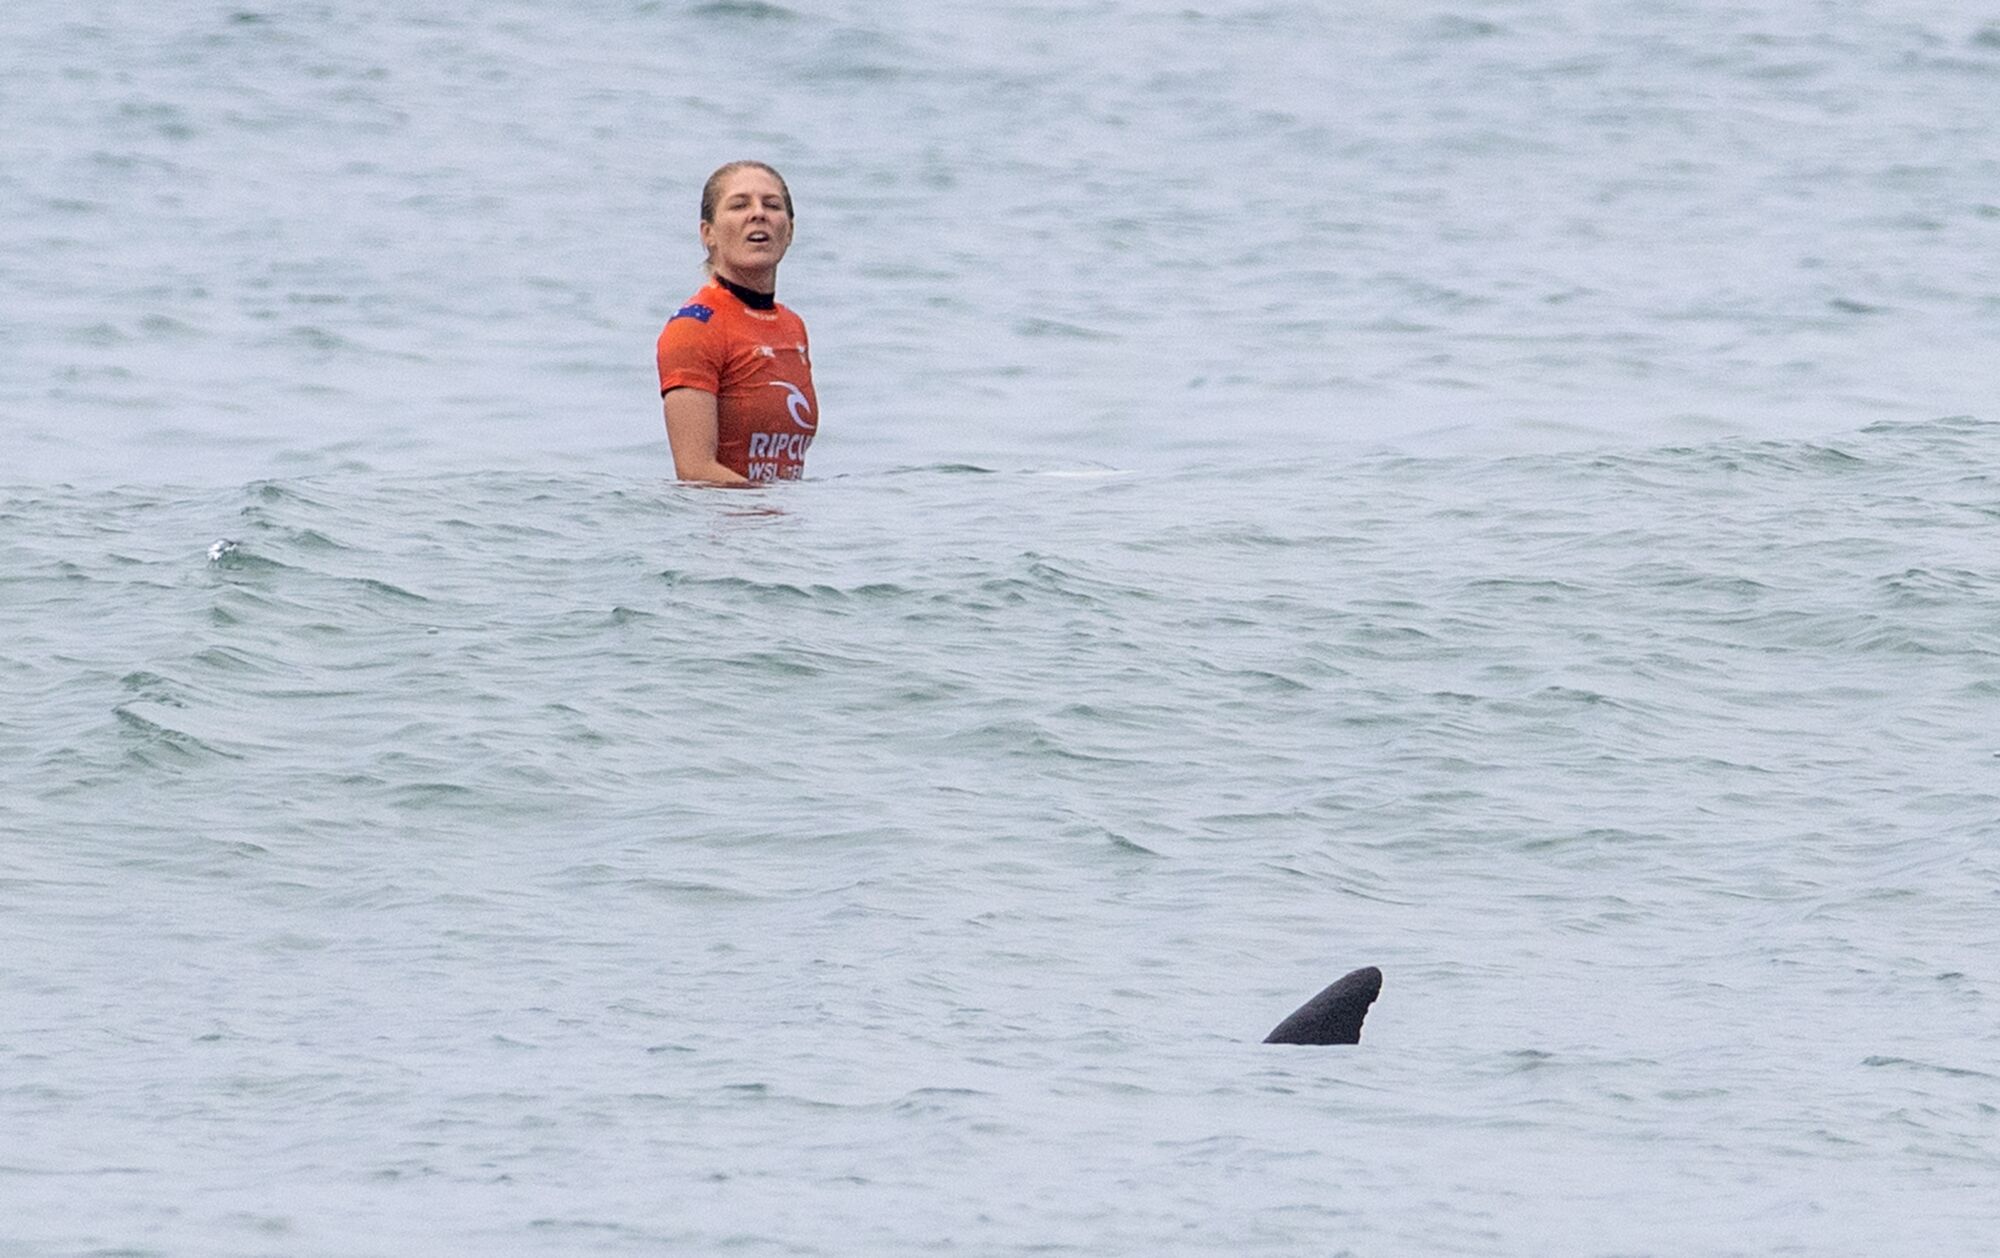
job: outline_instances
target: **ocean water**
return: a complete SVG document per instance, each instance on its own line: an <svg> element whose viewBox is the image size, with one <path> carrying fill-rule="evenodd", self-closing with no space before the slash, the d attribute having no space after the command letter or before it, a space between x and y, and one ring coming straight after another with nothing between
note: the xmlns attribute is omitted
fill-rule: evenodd
<svg viewBox="0 0 2000 1258"><path fill-rule="evenodd" d="M14 6L0 41L0 1172L0 1253L22 1256L532 1254L1982 1254L2000 1172L2000 254L2000 16L1975 4L936 5L724 2L543 5ZM785 169L801 209L780 292L810 323L825 420L803 484L733 494L672 484L650 360L659 323L698 282L691 207L711 166L747 154ZM1263 1047L1263 1033L1331 978L1366 963L1387 979L1356 1048Z"/></svg>

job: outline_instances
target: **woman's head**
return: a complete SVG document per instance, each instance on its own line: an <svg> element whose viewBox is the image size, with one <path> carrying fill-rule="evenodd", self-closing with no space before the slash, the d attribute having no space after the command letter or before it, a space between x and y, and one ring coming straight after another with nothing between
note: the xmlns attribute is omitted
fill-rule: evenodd
<svg viewBox="0 0 2000 1258"><path fill-rule="evenodd" d="M712 223L724 184L736 173L747 170L761 171L775 181L782 196L787 216L795 214L791 195L781 174L769 164L752 160L740 160L727 163L715 170L704 184L701 200L700 221Z"/></svg>
<svg viewBox="0 0 2000 1258"><path fill-rule="evenodd" d="M707 254L707 269L741 284L768 289L774 285L776 267L791 242L794 223L793 200L783 177L772 166L756 161L734 161L719 167L704 184L701 201L700 235Z"/></svg>

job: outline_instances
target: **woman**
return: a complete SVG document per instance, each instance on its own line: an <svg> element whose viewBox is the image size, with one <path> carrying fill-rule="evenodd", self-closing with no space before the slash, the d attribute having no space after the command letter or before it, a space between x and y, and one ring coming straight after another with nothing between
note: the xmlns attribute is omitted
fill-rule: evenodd
<svg viewBox="0 0 2000 1258"><path fill-rule="evenodd" d="M738 485L799 478L818 421L805 326L796 314L775 302L777 268L792 241L794 217L789 188L776 170L760 162L738 161L722 166L707 180L702 193L699 230L710 280L668 321L658 339L657 354L665 421L677 475L684 481Z"/></svg>

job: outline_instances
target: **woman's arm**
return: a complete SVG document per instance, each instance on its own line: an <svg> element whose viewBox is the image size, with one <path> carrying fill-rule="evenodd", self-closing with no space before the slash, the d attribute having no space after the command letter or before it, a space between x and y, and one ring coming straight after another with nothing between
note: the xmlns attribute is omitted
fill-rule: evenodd
<svg viewBox="0 0 2000 1258"><path fill-rule="evenodd" d="M718 406L715 394L689 386L669 389L663 400L665 421L676 472L680 480L719 485L749 485L748 478L717 462L718 434Z"/></svg>

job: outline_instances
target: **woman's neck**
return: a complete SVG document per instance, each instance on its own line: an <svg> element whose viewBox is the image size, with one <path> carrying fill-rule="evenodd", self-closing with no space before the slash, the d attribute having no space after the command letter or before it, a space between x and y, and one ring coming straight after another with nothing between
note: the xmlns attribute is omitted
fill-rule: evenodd
<svg viewBox="0 0 2000 1258"><path fill-rule="evenodd" d="M775 308L775 291L761 291L739 283L717 271L712 278L751 309L768 310Z"/></svg>

